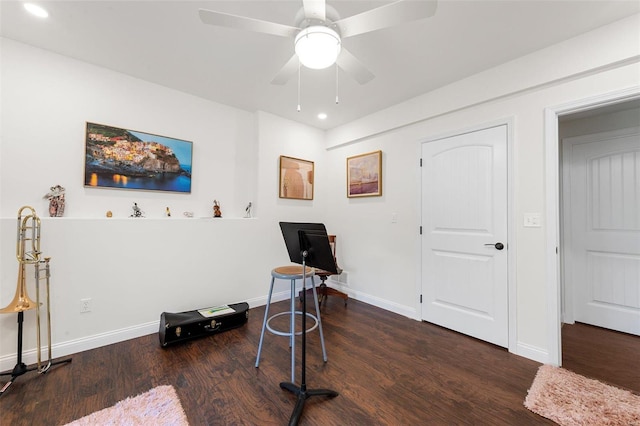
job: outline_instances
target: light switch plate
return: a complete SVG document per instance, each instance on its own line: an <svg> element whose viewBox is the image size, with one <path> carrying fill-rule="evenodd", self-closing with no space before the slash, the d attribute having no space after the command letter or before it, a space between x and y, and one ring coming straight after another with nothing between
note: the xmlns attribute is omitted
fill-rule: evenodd
<svg viewBox="0 0 640 426"><path fill-rule="evenodd" d="M522 216L524 216L523 225L525 227L541 227L541 217L540 213L526 213Z"/></svg>

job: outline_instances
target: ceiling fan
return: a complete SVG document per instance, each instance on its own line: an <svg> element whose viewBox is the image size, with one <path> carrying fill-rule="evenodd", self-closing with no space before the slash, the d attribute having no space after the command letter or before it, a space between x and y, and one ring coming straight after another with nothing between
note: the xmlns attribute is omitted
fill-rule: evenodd
<svg viewBox="0 0 640 426"><path fill-rule="evenodd" d="M297 26L292 26L204 9L199 10L200 19L205 24L257 32L292 38L294 42L295 52L291 58L282 68L271 82L272 84L283 85L298 71L300 64L313 69L323 69L335 63L362 85L376 77L357 58L342 46L342 39L353 36L433 16L437 6L437 0L401 0L341 19L333 8L326 5L326 0L302 0L303 8L298 15Z"/></svg>

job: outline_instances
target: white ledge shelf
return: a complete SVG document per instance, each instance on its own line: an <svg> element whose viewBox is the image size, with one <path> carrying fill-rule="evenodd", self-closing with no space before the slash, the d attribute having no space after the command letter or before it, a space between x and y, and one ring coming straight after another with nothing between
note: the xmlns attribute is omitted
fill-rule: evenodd
<svg viewBox="0 0 640 426"><path fill-rule="evenodd" d="M185 217L128 217L124 217L118 216L114 217L94 216L96 217L80 216L76 217L72 216L59 217L39 216L42 221L56 221L60 220L64 221L73 220L101 220L110 221L108 220L117 221L125 220L166 221L193 221L200 220L223 221L233 221L242 220L249 221L259 219L256 217L247 218L241 217L225 217L217 218L202 216L196 216L191 218ZM5 217L1 220L16 220L18 217Z"/></svg>

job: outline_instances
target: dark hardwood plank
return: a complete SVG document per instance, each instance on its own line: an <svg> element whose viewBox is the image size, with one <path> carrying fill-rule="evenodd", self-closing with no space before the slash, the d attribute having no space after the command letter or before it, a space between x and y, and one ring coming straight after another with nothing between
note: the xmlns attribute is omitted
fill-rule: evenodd
<svg viewBox="0 0 640 426"><path fill-rule="evenodd" d="M433 325L412 320L355 300L344 306L342 299L329 297L322 309L325 339L329 361L324 364L317 331L307 335L307 383L309 388L330 388L340 393L337 398L311 397L305 405L301 425L325 425L484 424L499 425L554 424L526 410L523 401L540 364L509 353L503 349ZM266 334L259 369L254 366L264 307L251 309L248 324L237 329L164 349L160 347L157 334L142 337L73 355L73 363L55 367L45 375L30 373L21 376L0 399L0 423L10 425L61 425L163 384L174 385L191 425L286 425L295 403L295 396L279 388L279 382L290 380L290 352L287 338ZM287 301L274 304L272 313L287 310ZM584 352L592 345L578 342L574 344ZM300 366L300 351L296 365Z"/></svg>
<svg viewBox="0 0 640 426"><path fill-rule="evenodd" d="M640 394L640 337L580 323L576 323L572 325L564 324L562 328L562 335L563 367L575 372Z"/></svg>

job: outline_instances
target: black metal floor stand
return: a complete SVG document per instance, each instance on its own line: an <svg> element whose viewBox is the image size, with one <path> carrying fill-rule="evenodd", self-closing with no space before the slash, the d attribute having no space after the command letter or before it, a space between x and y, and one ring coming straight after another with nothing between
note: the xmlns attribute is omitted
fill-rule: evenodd
<svg viewBox="0 0 640 426"><path fill-rule="evenodd" d="M289 391L297 396L297 401L289 421L289 426L293 426L297 425L303 411L305 402L308 398L315 396L320 396L335 397L339 395L338 392L328 389L307 389L306 380L306 301L306 266L304 260L307 254L303 254L303 260L302 264L303 278L302 305L302 340L301 344L302 348L301 353L301 384L298 388L294 383L286 382L281 382L280 387L285 390Z"/></svg>
<svg viewBox="0 0 640 426"><path fill-rule="evenodd" d="M0 389L0 396L2 396L18 377L28 372L38 370L38 366L29 367L22 362L22 350L24 311L18 311L18 327L17 350L17 362L13 369L13 370L1 373L0 376L10 375L11 377L9 381ZM70 358L65 360L55 361L49 361L47 368L39 372L43 374L47 372L51 366L65 363L69 363L73 360Z"/></svg>

